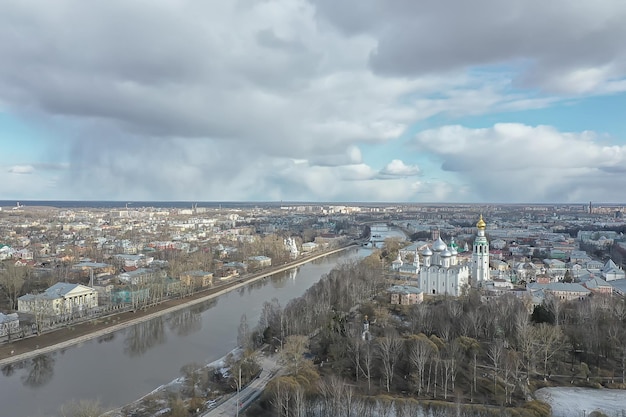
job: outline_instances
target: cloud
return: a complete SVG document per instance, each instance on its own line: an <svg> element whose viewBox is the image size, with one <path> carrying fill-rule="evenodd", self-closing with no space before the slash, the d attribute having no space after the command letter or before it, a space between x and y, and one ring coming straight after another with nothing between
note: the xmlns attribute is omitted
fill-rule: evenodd
<svg viewBox="0 0 626 417"><path fill-rule="evenodd" d="M610 0L579 2L574 6L567 0L555 0L548 7L539 0L514 0L506 2L483 0L468 2L461 0L447 0L427 3L404 0L389 2L385 0L371 0L360 2L357 7L350 3L339 3L329 0L311 0L316 6L317 18L349 36L372 36L378 41L370 56L370 65L375 72L388 76L418 76L422 74L446 72L474 67L501 66L517 67L517 82L552 92L571 94L614 91L625 91L626 63L626 49L620 39L626 38L626 26L622 23L626 15L626 3Z"/></svg>
<svg viewBox="0 0 626 417"><path fill-rule="evenodd" d="M15 165L10 167L9 167L8 171L9 173L18 174L32 174L35 170L35 168L31 165Z"/></svg>
<svg viewBox="0 0 626 417"><path fill-rule="evenodd" d="M50 171L63 171L69 169L69 164L67 163L33 163L32 166L37 169L39 170Z"/></svg>
<svg viewBox="0 0 626 417"><path fill-rule="evenodd" d="M432 134L444 143L436 149L422 148L438 157L450 177L437 181L416 181L415 176L428 170L424 162L418 167L399 160L387 164L381 153L360 151L399 143L421 120L437 126L438 120L547 107L563 100L562 94L605 94L624 90L623 5L600 2L575 8L561 0L549 8L537 1L514 0L511 6L485 0L473 3L446 1L426 5L418 2L369 0L353 4L314 0L239 1L202 3L187 0L158 2L114 0L93 5L77 0L23 1L0 5L0 103L7 114L25 118L53 133L39 152L49 163L27 161L35 176L66 187L35 187L31 182L28 189L54 199L61 191L71 198L222 200L270 199L443 201L474 197L461 173L476 173L474 161L444 151L457 145L446 142L447 128ZM621 167L618 162L594 168L606 174ZM0 193L22 191L0 184ZM509 165L522 172L526 169L513 159ZM591 135L590 141L595 145L603 138ZM562 135L545 129L546 137Z"/></svg>
<svg viewBox="0 0 626 417"><path fill-rule="evenodd" d="M626 180L621 173L626 167L626 147L606 144L609 138L590 132L561 132L551 126L531 126L513 123L495 125L489 128L472 129L456 125L423 131L417 134L411 143L415 148L432 153L441 163L442 169L451 173L466 184L479 201L505 202L510 201L522 202L531 201L587 201L591 199L598 201L617 200L621 199L614 191L626 185Z"/></svg>
<svg viewBox="0 0 626 417"><path fill-rule="evenodd" d="M402 160L394 159L383 168L380 172L381 176L392 177L403 177L416 176L421 174L420 168L416 165L406 165Z"/></svg>

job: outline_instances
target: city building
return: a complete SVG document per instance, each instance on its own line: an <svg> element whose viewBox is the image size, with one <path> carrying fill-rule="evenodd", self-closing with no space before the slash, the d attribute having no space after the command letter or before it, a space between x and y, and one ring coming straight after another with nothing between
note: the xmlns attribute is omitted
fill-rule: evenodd
<svg viewBox="0 0 626 417"><path fill-rule="evenodd" d="M180 280L181 284L187 286L200 287L204 287L212 285L213 277L213 273L199 270L194 271L189 271L185 272L180 275Z"/></svg>
<svg viewBox="0 0 626 417"><path fill-rule="evenodd" d="M0 313L0 337L9 336L18 332L19 328L19 318L17 313L7 314Z"/></svg>
<svg viewBox="0 0 626 417"><path fill-rule="evenodd" d="M532 294L543 292L545 294L550 294L557 299L562 301L581 300L590 294L592 292L580 284L576 283L572 283L554 282L546 284L535 283L527 284L527 290Z"/></svg>
<svg viewBox="0 0 626 417"><path fill-rule="evenodd" d="M18 298L18 311L21 312L51 316L58 315L67 315L87 310L98 306L98 296L96 290L83 285L61 282L55 284L42 293L38 294L26 294Z"/></svg>
<svg viewBox="0 0 626 417"><path fill-rule="evenodd" d="M618 267L610 258L606 263L601 270L601 275L605 281L612 281L626 278L624 270Z"/></svg>
<svg viewBox="0 0 626 417"><path fill-rule="evenodd" d="M387 290L390 295L390 303L393 305L411 305L423 302L423 291L418 288L413 286L399 285L394 285Z"/></svg>
<svg viewBox="0 0 626 417"><path fill-rule="evenodd" d="M254 256L248 257L248 262L251 267L256 268L262 268L271 266L272 262L271 258L266 256L258 255L259 256Z"/></svg>

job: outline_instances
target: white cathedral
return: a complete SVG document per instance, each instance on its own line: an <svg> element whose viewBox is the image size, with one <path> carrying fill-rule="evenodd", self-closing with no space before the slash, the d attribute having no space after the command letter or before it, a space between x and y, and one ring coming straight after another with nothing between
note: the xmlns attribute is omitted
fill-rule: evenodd
<svg viewBox="0 0 626 417"><path fill-rule="evenodd" d="M420 254L422 258L422 264L419 268L418 286L425 294L459 296L470 284L470 272L472 279L472 284L477 286L490 279L489 272L489 245L485 235L486 224L481 216L477 224L477 235L474 241L471 268L468 263L459 263L457 257L458 253L453 239L449 247L440 237L429 247L424 248Z"/></svg>

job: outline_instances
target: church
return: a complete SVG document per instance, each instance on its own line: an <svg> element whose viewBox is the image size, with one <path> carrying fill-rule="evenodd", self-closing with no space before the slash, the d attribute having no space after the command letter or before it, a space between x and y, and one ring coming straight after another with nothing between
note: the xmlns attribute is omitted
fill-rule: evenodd
<svg viewBox="0 0 626 417"><path fill-rule="evenodd" d="M472 263L459 263L457 257L458 253L453 240L449 247L440 237L429 247L424 248L421 252L422 263L419 269L418 286L425 294L434 295L441 295L460 296L470 284L470 272L472 277L474 285L480 285L484 282L489 280L489 245L485 235L486 224L481 216L477 224L477 234L473 246Z"/></svg>

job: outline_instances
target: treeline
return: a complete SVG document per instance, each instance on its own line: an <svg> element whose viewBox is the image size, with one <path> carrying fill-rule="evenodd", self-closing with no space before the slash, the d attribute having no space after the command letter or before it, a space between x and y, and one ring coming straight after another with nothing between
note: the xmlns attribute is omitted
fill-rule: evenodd
<svg viewBox="0 0 626 417"><path fill-rule="evenodd" d="M426 401L441 400L453 403L485 404L495 408L506 407L510 415L547 415L542 405L528 408L527 397L536 389L544 385L622 386L626 373L626 304L623 297L593 296L586 300L566 302L550 299L533 312L530 298L509 295L486 299L474 290L459 298L435 298L413 306L390 306L383 290L385 285L376 266L377 260L367 259L361 262L343 265L330 273L301 297L290 302L284 309L276 302L266 303L255 335L257 343L267 343L291 351L290 357L304 358L295 371L289 359L283 359L289 372L271 383L264 401L254 412L260 415L263 407L281 416L352 415L368 415L358 405L345 411L321 412L321 404L341 404L342 408L355 399L366 404L376 403L377 415L386 415L379 401L382 396L394 396L393 407L399 407L399 398ZM330 393L343 393L344 399L330 401L324 397ZM369 333L363 333L365 316L369 319ZM298 354L293 353L293 338L298 338ZM335 384L329 391L327 384Z"/></svg>
<svg viewBox="0 0 626 417"><path fill-rule="evenodd" d="M341 327L348 312L355 306L369 300L383 288L384 281L378 267L374 267L371 262L353 262L340 265L334 269L306 291L304 295L290 301L285 308L281 307L277 300L264 303L255 335L255 340L257 344L267 343L276 346L289 335L308 335L326 326Z"/></svg>

